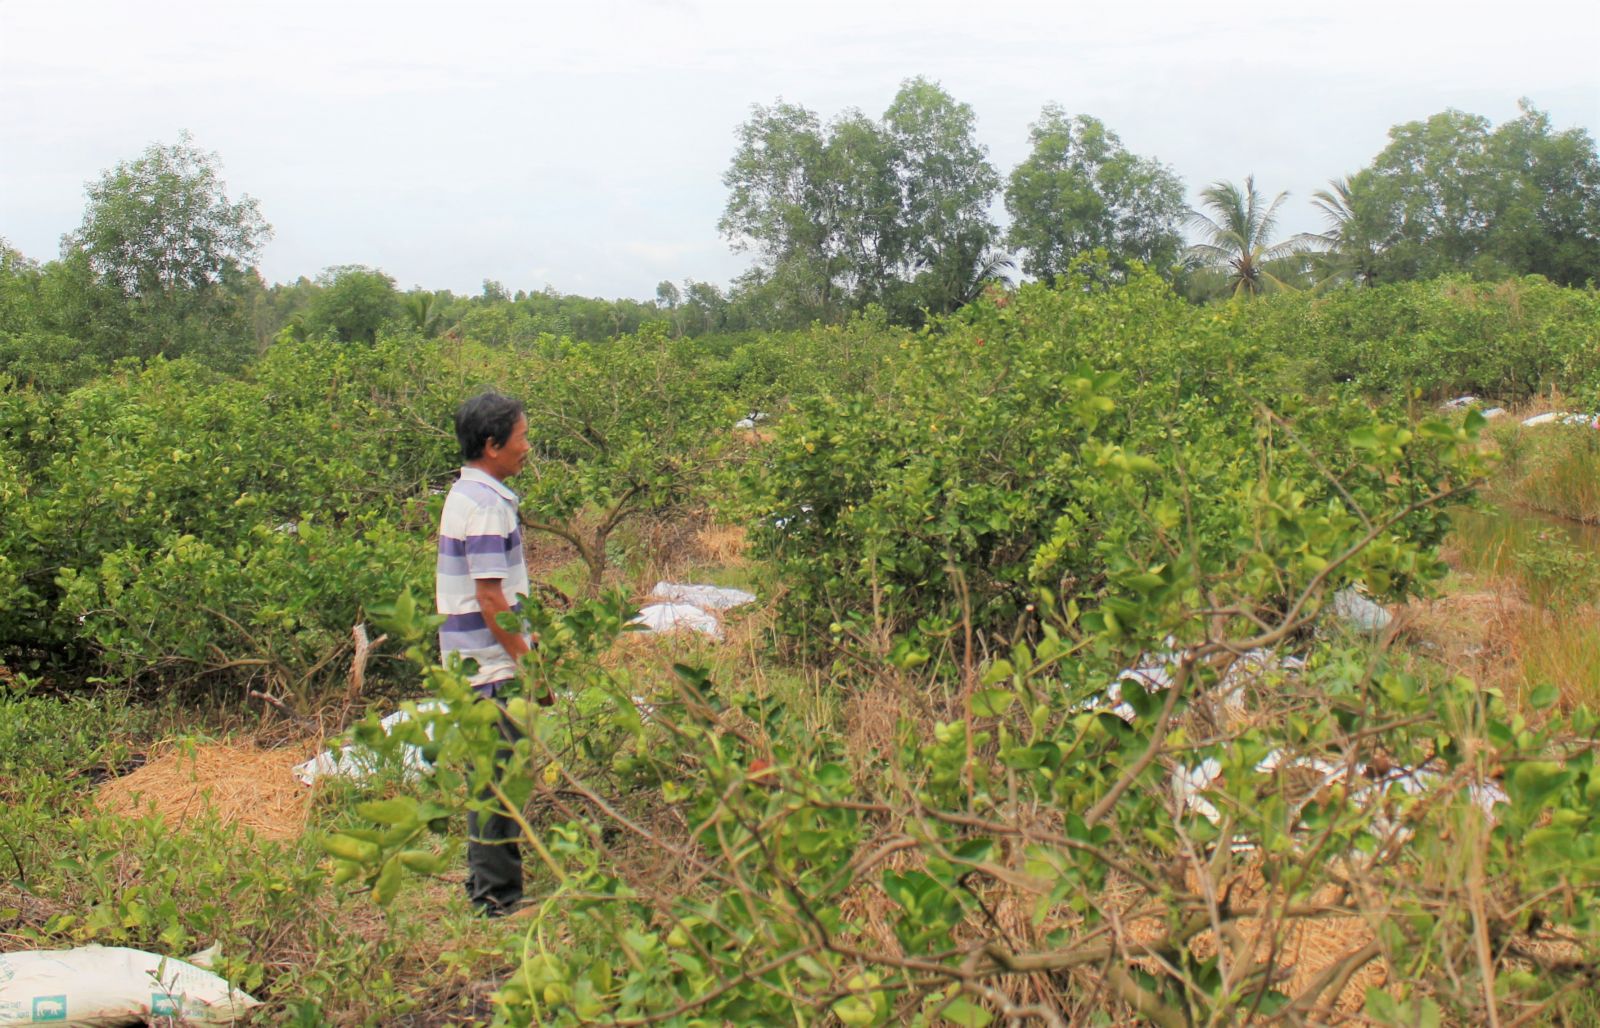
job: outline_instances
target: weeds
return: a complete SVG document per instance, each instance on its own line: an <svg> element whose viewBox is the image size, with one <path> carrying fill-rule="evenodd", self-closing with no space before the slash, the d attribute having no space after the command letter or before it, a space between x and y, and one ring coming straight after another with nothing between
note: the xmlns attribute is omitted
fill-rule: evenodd
<svg viewBox="0 0 1600 1028"><path fill-rule="evenodd" d="M1506 473L1496 487L1505 501L1588 525L1600 524L1600 433L1586 426L1553 425L1530 429L1513 427L1497 435L1506 461Z"/></svg>
<svg viewBox="0 0 1600 1028"><path fill-rule="evenodd" d="M93 943L130 946L179 957L217 942L222 947L217 972L264 1001L260 1023L335 1024L455 1024L469 1021L484 1003L476 984L493 970L504 941L471 917L453 882L437 881L409 894L409 904L383 914L331 887L314 844L307 838L275 840L241 827L221 824L202 806L176 831L155 814L129 817L98 810L92 794L96 783L134 766L164 728L158 710L132 705L120 694L108 692L92 697L25 696L0 699L0 844L0 950L52 948ZM324 826L348 819L360 792L337 787L319 794L315 819Z"/></svg>
<svg viewBox="0 0 1600 1028"><path fill-rule="evenodd" d="M1420 632L1438 656L1458 671L1469 674L1486 687L1498 687L1515 699L1546 683L1558 689L1565 708L1600 700L1600 534L1585 526L1561 521L1512 506L1458 511L1444 552L1458 573L1445 585L1443 596L1425 605Z"/></svg>

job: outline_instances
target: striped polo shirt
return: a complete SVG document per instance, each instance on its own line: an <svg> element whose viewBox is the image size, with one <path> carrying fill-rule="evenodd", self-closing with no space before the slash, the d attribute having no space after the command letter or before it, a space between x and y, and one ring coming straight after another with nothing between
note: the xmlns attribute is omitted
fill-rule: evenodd
<svg viewBox="0 0 1600 1028"><path fill-rule="evenodd" d="M479 669L470 681L474 687L515 677L515 662L490 631L476 600L476 580L498 579L509 604L518 611L529 588L518 515L519 497L502 482L475 467L463 467L445 502L439 531L436 582L437 612L446 616L440 630L440 648L443 659L454 653L477 662Z"/></svg>

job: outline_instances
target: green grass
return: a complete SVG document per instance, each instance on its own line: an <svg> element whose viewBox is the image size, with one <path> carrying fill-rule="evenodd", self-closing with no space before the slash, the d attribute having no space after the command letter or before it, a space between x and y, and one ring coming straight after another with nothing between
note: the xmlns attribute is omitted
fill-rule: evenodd
<svg viewBox="0 0 1600 1028"><path fill-rule="evenodd" d="M387 913L331 884L315 832L351 821L355 804L373 792L343 784L322 791L315 806L313 832L282 842L216 821L207 811L194 811L179 832L153 815L133 818L99 811L93 799L98 780L176 729L169 712L107 692L67 698L0 693L0 936L0 950L58 949L94 943L127 946L179 957L220 942L219 973L263 1001L253 1024L393 1024L412 1017L426 1023L468 1023L487 1014L485 983L510 966L519 941L512 932L472 917L456 883L433 882L414 887ZM219 733L221 725L189 724L196 739Z"/></svg>
<svg viewBox="0 0 1600 1028"><path fill-rule="evenodd" d="M743 590L759 595L764 586L770 587L762 568L753 563L726 565L707 563L692 564L676 576L676 580L685 584L702 584Z"/></svg>
<svg viewBox="0 0 1600 1028"><path fill-rule="evenodd" d="M1542 607L1563 609L1600 602L1600 529L1544 515L1527 509L1500 505L1454 511L1454 528L1449 542L1463 571L1514 580L1532 602Z"/></svg>
<svg viewBox="0 0 1600 1028"><path fill-rule="evenodd" d="M575 597L584 595L588 585L588 573L586 564L576 557L541 577L546 583L560 590L566 595Z"/></svg>
<svg viewBox="0 0 1600 1028"><path fill-rule="evenodd" d="M1591 525L1600 525L1600 433L1588 427L1549 425L1528 429L1513 426L1494 433L1506 461L1493 491L1504 502L1524 506L1562 518Z"/></svg>
<svg viewBox="0 0 1600 1028"><path fill-rule="evenodd" d="M1503 591L1516 601L1526 597L1528 607L1512 604L1501 642L1516 656L1519 694L1545 683L1557 686L1568 706L1600 700L1600 529L1518 507L1488 505L1454 512L1454 529L1447 546L1461 576L1446 584L1446 591Z"/></svg>

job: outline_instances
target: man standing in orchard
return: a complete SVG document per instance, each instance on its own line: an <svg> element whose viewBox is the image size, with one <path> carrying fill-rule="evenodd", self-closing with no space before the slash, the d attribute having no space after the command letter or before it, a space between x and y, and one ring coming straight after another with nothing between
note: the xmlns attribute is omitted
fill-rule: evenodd
<svg viewBox="0 0 1600 1028"><path fill-rule="evenodd" d="M438 612L446 617L440 629L441 657L447 664L453 654L473 668L471 684L479 696L504 704L517 679L517 662L530 648L529 638L500 624L499 615L518 612L530 589L520 533L519 498L504 482L522 469L530 450L526 418L520 401L487 391L464 402L456 412L455 425L464 465L444 504L439 532L436 589ZM517 841L521 830L513 819L497 813L468 812L468 899L480 913L493 917L509 913L522 898L522 867ZM514 724L502 716L500 727L509 747L521 735ZM496 761L503 761L510 751L502 751ZM539 701L548 705L553 699L545 695ZM493 796L486 790L478 799Z"/></svg>

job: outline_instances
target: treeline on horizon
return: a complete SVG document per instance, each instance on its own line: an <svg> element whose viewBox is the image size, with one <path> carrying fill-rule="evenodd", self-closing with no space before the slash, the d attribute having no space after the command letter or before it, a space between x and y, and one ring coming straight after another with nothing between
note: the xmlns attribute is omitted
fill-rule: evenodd
<svg viewBox="0 0 1600 1028"><path fill-rule="evenodd" d="M1600 159L1586 130L1557 128L1526 99L1517 117L1499 125L1454 109L1391 128L1388 144L1368 166L1315 192L1310 200L1326 221L1324 232L1280 237L1276 222L1288 195L1264 190L1250 177L1207 185L1198 208L1187 207L1183 182L1160 160L1130 152L1104 122L1048 104L1030 130L1031 153L1003 179L976 140L974 111L925 78L909 79L877 120L851 108L826 123L814 111L783 101L753 107L723 178L729 195L719 227L735 250L754 253L756 265L725 289L707 281L660 282L653 302L517 290L487 279L477 296L417 288L404 292L379 268L342 264L287 284L266 284L254 266L272 231L254 198L230 199L219 174L219 158L184 135L173 145L154 144L88 185L83 223L63 238L58 259L35 262L0 240L0 372L41 387L61 389L84 381L121 359L188 356L224 371L241 369L280 337L369 344L385 331L466 337L501 345L549 334L599 342L659 324L676 336L779 330L840 321L874 306L892 323L916 327L1022 275L1051 282L1088 254L1115 280L1137 264L1154 270L1194 303L1282 290L1357 288L1451 275L1487 280L1536 274L1562 286L1591 286L1600 274ZM1011 220L1003 229L989 214L999 195Z"/></svg>

